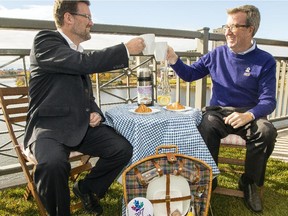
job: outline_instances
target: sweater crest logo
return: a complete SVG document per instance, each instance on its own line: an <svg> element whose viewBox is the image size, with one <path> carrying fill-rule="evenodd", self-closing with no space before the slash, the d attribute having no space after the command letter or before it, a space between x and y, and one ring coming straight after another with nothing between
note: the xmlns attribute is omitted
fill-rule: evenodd
<svg viewBox="0 0 288 216"><path fill-rule="evenodd" d="M247 67L245 70L245 71L243 75L246 76L250 76L252 74L250 73L251 71L250 67Z"/></svg>

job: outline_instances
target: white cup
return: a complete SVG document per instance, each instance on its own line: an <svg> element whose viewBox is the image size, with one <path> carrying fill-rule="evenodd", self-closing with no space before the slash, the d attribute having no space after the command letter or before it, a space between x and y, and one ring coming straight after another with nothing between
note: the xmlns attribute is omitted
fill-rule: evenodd
<svg viewBox="0 0 288 216"><path fill-rule="evenodd" d="M167 54L168 44L167 42L155 42L155 47L154 54L156 61L165 61L166 59Z"/></svg>
<svg viewBox="0 0 288 216"><path fill-rule="evenodd" d="M142 37L144 39L145 47L143 51L143 54L146 55L153 55L155 46L155 34L144 34L139 36Z"/></svg>

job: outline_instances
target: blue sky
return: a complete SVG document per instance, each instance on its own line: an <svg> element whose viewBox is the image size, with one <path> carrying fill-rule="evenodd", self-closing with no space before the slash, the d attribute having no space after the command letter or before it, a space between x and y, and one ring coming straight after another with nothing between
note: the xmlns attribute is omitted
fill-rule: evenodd
<svg viewBox="0 0 288 216"><path fill-rule="evenodd" d="M261 25L256 37L263 37L271 39L275 39L288 40L287 24L288 16L287 10L288 6L288 0L268 1L263 0L249 1L236 1L232 0L228 1L210 0L203 1L189 0L184 1L172 0L165 0L156 1L148 0L144 1L134 0L127 1L119 0L92 0L90 9L93 15L93 21L96 23L107 24L124 25L141 26L163 28L197 30L203 27L216 28L226 23L226 9L244 4L253 4L259 8L262 16ZM39 19L48 19L52 20L52 10L53 0L0 0L0 17L17 17Z"/></svg>
<svg viewBox="0 0 288 216"><path fill-rule="evenodd" d="M196 31L204 27L209 27L211 30L219 27L226 23L227 14L226 13L227 8L230 8L245 4L252 4L258 7L261 13L261 24L256 37L261 38L281 40L288 41L288 32L287 27L288 15L287 11L288 7L288 0L268 1L263 0L245 1L236 1L232 0L228 1L220 0L188 0L184 1L178 0L162 0L158 1L150 0L143 1L135 0L126 1L120 0L91 0L91 4L90 8L94 23L104 24L123 25L149 27L164 28ZM46 20L53 20L52 11L54 0L0 0L0 17L4 17ZM33 34L25 32L13 33L10 36L7 31L0 30L0 48L30 48L32 43L34 32ZM123 37L115 41L115 36L111 37L106 35L101 37L93 37L90 41L83 44L85 48L103 48L110 45L128 40L130 37ZM172 46L178 51L193 49L195 47L187 47L182 43L172 41L168 44ZM26 38L27 42L23 43L23 38Z"/></svg>

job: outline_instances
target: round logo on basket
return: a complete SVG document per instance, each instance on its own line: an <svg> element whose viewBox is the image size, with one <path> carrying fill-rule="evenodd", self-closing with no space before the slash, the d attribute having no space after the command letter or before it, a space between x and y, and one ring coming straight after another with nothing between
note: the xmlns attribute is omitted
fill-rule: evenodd
<svg viewBox="0 0 288 216"><path fill-rule="evenodd" d="M126 210L126 214L129 216L153 216L153 207L151 202L147 199L143 197L137 197L135 198L134 198L129 202Z"/></svg>

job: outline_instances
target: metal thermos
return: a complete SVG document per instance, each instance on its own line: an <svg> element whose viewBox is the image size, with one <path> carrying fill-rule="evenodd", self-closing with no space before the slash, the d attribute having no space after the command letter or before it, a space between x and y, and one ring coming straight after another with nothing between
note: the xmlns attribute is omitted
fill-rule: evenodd
<svg viewBox="0 0 288 216"><path fill-rule="evenodd" d="M153 82L152 73L150 69L148 68L139 68L137 71L137 89L138 105L143 104L147 106L152 106L153 104Z"/></svg>

